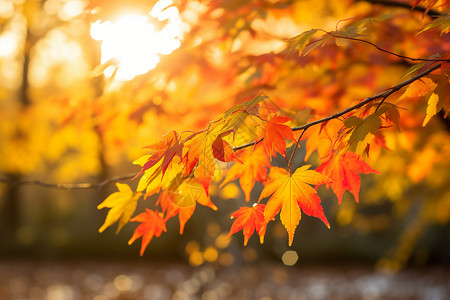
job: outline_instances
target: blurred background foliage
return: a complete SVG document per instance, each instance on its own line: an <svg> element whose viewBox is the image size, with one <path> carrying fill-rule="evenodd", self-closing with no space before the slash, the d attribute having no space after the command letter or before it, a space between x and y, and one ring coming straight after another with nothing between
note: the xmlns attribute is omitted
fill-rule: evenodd
<svg viewBox="0 0 450 300"><path fill-rule="evenodd" d="M367 45L355 44L339 47L333 44L318 48L305 57L286 52L287 40L313 27L334 30L338 21L354 17L363 18L391 14L395 16L388 22L374 22L368 25L367 33L375 44L416 58L448 51L450 45L448 34L432 30L415 35L431 17L407 9L374 5L366 1L177 1L173 1L0 0L0 173L2 178L12 181L37 179L47 182L99 182L112 176L139 172L130 162L147 153L141 147L157 141L168 130L199 130L214 117L237 103L264 92L298 122L306 122L310 110L319 116L327 116L396 83L410 66L408 62L385 55ZM402 112L401 131L391 130L385 134L385 143L389 150L373 147L368 160L382 175L362 176L361 203L356 204L350 194L346 193L342 204L338 206L335 196L323 187L319 189L326 214L331 224L331 231L312 218L303 218L292 247L288 249L286 233L280 223L269 226L263 246L253 237L245 248L239 235L226 239L231 223L230 214L246 201L235 181L222 188L213 185L212 200L219 208L218 212L199 207L181 237L178 233L177 221L171 220L162 238L153 240L144 259L184 260L195 266L210 263L226 266L269 259L281 260L284 264L307 263L363 262L396 271L406 265L446 264L450 263L450 188L449 163L450 151L448 122L435 117L426 128L420 128L426 105L415 99L401 104L409 109ZM36 185L0 184L0 259L116 258L121 259L137 258L138 245L126 245L135 225L129 225L116 237L112 230L97 234L107 212L97 211L96 206L115 189L112 184L102 189L80 190L47 189ZM132 44L149 38L141 19L135 16L144 16L153 24L149 30L166 30L172 40L162 42L160 52L149 52L156 43ZM124 34L125 42L106 39L122 34L119 27L112 26L124 15L133 16L137 27L130 27ZM297 165L301 164L306 153L303 146L296 156ZM315 151L309 158L309 163L318 166L319 156ZM139 203L143 208L154 198Z"/></svg>

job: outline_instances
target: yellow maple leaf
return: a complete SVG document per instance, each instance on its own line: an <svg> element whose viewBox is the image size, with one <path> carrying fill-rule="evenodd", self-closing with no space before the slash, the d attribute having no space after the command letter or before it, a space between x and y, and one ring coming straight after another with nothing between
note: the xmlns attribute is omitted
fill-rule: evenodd
<svg viewBox="0 0 450 300"><path fill-rule="evenodd" d="M436 88L437 84L427 77L424 77L419 80L417 80L411 83L407 88L400 98L400 99L412 97L420 97L428 95L430 93Z"/></svg>
<svg viewBox="0 0 450 300"><path fill-rule="evenodd" d="M105 207L111 208L106 217L104 224L100 227L99 232L101 233L107 228L117 222L119 222L116 234L120 231L125 224L129 221L136 208L137 202L140 197L142 193L140 192L134 193L128 184L115 183L119 191L112 194L105 199L102 203L97 206L98 209L101 209Z"/></svg>
<svg viewBox="0 0 450 300"><path fill-rule="evenodd" d="M427 124L430 120L442 107L442 105L441 104L439 108L438 105L439 101L439 97L436 93L432 93L428 100L428 102L426 112L426 116L424 120L422 125L423 127L427 125Z"/></svg>
<svg viewBox="0 0 450 300"><path fill-rule="evenodd" d="M289 246L291 246L296 228L301 218L301 210L308 215L316 217L323 221L325 225L329 228L329 223L324 214L320 199L315 190L311 185L318 185L326 183L331 183L333 180L313 170L309 170L310 165L306 165L299 168L292 174L281 168L277 167L271 167L269 175L269 180L261 194L259 200L271 196L268 201L264 213L264 218L266 223L273 219L278 212L280 212L280 218L288 233L289 237Z"/></svg>

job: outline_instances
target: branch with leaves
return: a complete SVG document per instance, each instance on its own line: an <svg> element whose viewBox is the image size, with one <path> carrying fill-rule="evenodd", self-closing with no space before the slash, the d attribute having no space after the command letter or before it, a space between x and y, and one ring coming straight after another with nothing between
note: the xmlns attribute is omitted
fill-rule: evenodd
<svg viewBox="0 0 450 300"><path fill-rule="evenodd" d="M391 95L406 86L418 80L436 70L440 68L443 64L439 63L430 67L430 68L415 76L395 86L388 89L384 92L379 93L376 95L367 98L357 104L342 111L325 118L321 119L299 126L290 128L294 131L305 130L313 126L330 121L330 120L337 119L353 111L362 107L367 104L376 100L382 99L380 105ZM255 145L255 143L259 143L263 138L257 142L253 142L243 145L232 148L236 151Z"/></svg>
<svg viewBox="0 0 450 300"><path fill-rule="evenodd" d="M174 216L179 215L181 234L186 223L194 212L197 203L217 210L209 197L209 187L217 169L216 160L234 164L223 181L222 185L238 178L246 196L246 201L250 201L250 193L256 181L266 183L257 204L250 207L242 207L232 215L236 220L230 231L230 235L243 228L246 243L256 228L262 243L267 225L279 212L281 221L289 234L289 246L292 242L302 212L320 219L329 227L317 194L313 187L325 184L333 189L340 203L344 192L347 188L359 202L359 173L378 173L361 159L362 149L368 152L366 137L380 128L382 114L390 123L398 121L398 109L393 103L384 103L386 99L403 88L421 80L434 71L442 68L442 63L437 63L420 73L401 83L330 116L298 126L290 127L284 123L293 123L292 119L276 114L267 96L260 96L235 106L211 122L206 129L196 132L178 133L174 131L167 133L159 143L147 146L153 153L134 162L142 167L140 173L112 177L99 183L82 183L54 184L36 180L12 181L0 178L0 182L12 185L36 185L49 188L64 189L99 189L110 183L131 179L141 176L135 193L127 184L116 184L119 190L99 205L99 209L106 207L111 209L100 232L119 221L117 232L129 221L142 222L130 243L142 236L146 240L142 242L141 256L153 236L159 236L165 229L165 223ZM303 166L292 172L292 161L299 142L307 129L320 124L325 127L331 121L345 117L343 124L338 130L340 147L332 148L330 158L314 171L308 166ZM141 195L146 198L160 192L158 202L161 212L149 210L131 219ZM269 161L278 154L286 158L289 171L276 167L271 167ZM286 154L286 139L294 142L294 149L288 160ZM254 141L235 147L230 144L237 141L236 137ZM427 121L441 109L437 107L427 110ZM347 115L363 108L362 118ZM293 132L301 130L301 134L297 139ZM258 203L269 197L266 204Z"/></svg>
<svg viewBox="0 0 450 300"><path fill-rule="evenodd" d="M146 224L148 237L158 236L163 231L163 226L170 218L179 215L181 233L187 221L192 215L197 203L216 209L218 208L210 201L209 189L211 182L218 180L215 174L220 168L215 161L220 161L233 164L221 185L238 178L247 200L250 201L250 193L256 181L263 182L265 186L257 202L251 207L242 207L232 215L237 218L229 234L244 229L245 244L255 229L263 242L266 227L278 214L289 235L289 245L293 243L294 234L301 217L301 212L321 219L328 228L329 225L314 186L325 184L333 190L340 203L345 190L349 190L358 202L360 181L359 174L379 173L362 160L361 154L369 152L371 143L377 131L393 125L398 126L399 115L398 106L393 103L385 102L387 98L404 88L410 86L404 93L405 97L418 88L412 84L417 83L420 89L428 88L428 94L438 88L427 76L443 67L438 63L399 84L331 116L299 126L289 126L294 120L275 112L267 96L260 96L235 106L211 122L206 129L192 133L179 133L172 131L166 134L163 140L147 147L154 153L145 156L135 162L142 167L138 176L142 175L135 193L126 188L126 194L119 189L113 200L120 198L123 206L133 203L142 195L144 199L159 193L156 210L147 212L132 220ZM307 164L294 171L291 166L298 143L307 129L320 124L322 131L325 126L332 126L332 130L338 133L337 137L329 151L328 158L314 171ZM271 166L270 161L279 154L286 159L288 170ZM295 147L289 160L286 153L286 140L290 140ZM119 228L132 216L127 209L121 212L125 217L120 219ZM425 124L440 108L428 109ZM240 146L232 147L233 143L249 139L254 141ZM105 204L112 203L113 199L107 199L100 207L112 207ZM148 243L143 241L141 255ZM294 131L303 131L297 138ZM120 217L115 210L115 221ZM423 82L427 83L429 87L422 87ZM109 226L112 222L104 222ZM340 117L345 117L342 123ZM268 198L265 204L261 202Z"/></svg>
<svg viewBox="0 0 450 300"><path fill-rule="evenodd" d="M421 111L418 126L426 126L435 114L447 115L450 109L448 59L442 51L433 52L429 58L415 58L397 53L398 49L389 43L371 42L365 31L373 23L390 21L394 15L367 13L366 19L345 19L345 26L334 31L311 29L289 40L283 52L258 55L243 54L236 61L230 60L228 68L245 70L230 72L229 78L220 83L224 86L241 76L242 81L230 95L235 96L237 104L226 110L221 103L217 118L211 120L207 113L200 123L205 127L197 131L169 131L157 142L145 147L149 153L133 162L141 168L137 174L112 177L99 183L54 184L35 180L14 181L0 178L1 183L13 185L36 185L48 188L65 189L99 189L115 181L118 190L98 205L98 209L109 208L104 224L99 229L100 233L117 223L117 233L129 222L139 223L128 244L142 238L141 256L152 239L162 235L169 220L178 217L181 234L199 204L215 210L219 209L211 200L210 185L217 182L221 187L237 179L248 203L234 212L229 237L242 229L245 246L256 230L262 244L267 229L278 216L287 233L289 246L293 242L302 214L318 218L329 228L330 224L321 203L317 188L322 185L332 190L340 204L346 190L359 202L360 174L379 174L368 163L368 155L386 149L385 132L400 130L401 124L400 113L407 113L401 102L428 104ZM373 92L354 94L340 102L332 97L348 91L344 88L317 96L322 102L314 107L309 103L296 103L290 107L283 107L283 98L276 94L277 85L283 81L285 91L297 86L297 82L307 85L310 81L301 79L286 83L293 68L301 68L305 62L318 62L312 68L330 67L329 73L335 73L340 59L351 53L350 40L353 46L363 48L381 58L383 64L422 62L414 65L399 79L410 78L357 103L351 102ZM236 3L236 17L216 12L225 11L220 0L212 3L203 17L215 24L228 24L220 43L231 44L229 38L237 39L240 33L247 32L251 37L259 35L251 25L253 19L265 18L264 8L282 9L274 4L258 10L258 4ZM425 36L432 31L435 39L448 32L448 15L432 9L386 1L367 1L376 4L401 6L420 11L434 19L423 25L418 33ZM174 57L175 62L188 58L198 63L201 76L219 77L225 73L213 58L189 53L193 55ZM165 65L169 70L149 79L143 76L139 89L148 82L156 85L155 78L169 86L167 79L177 83L183 89L186 78L178 69L177 62ZM150 104L142 102L142 107L132 107L125 120L137 119L140 123ZM211 52L204 41L195 37L183 51ZM352 86L342 75L325 81L308 95L312 98L321 93L316 91L329 83ZM307 156L297 169L294 164L299 145L305 145ZM372 90L391 85L385 81L377 82L366 76L366 86ZM138 98L152 99L151 104L157 106L163 102L160 97L168 91L158 91L154 100L148 94ZM257 199L252 200L251 194L257 181L265 185ZM313 151L318 153L318 167L313 167L306 162ZM138 202L146 199L156 199L146 202L146 210L135 215ZM356 58L365 65L380 63L368 55L366 59ZM135 190L125 183L117 182L132 179L138 181ZM433 45L414 54L421 57L429 49L442 49ZM275 157L287 161L282 168L274 165ZM229 56L245 53L245 49L233 49ZM109 120L114 113L107 113L96 120ZM276 74L272 69L279 70L278 65L284 66L284 74ZM275 38L276 34L263 32L264 38ZM263 93L270 88L276 96L270 97ZM317 112L325 101L328 109ZM182 93L198 95L204 90ZM396 81L400 74L393 73L391 78ZM298 98L293 91L288 97ZM194 29L194 35L203 30ZM278 61L289 62L283 65Z"/></svg>
<svg viewBox="0 0 450 300"><path fill-rule="evenodd" d="M397 85L390 88L385 91L371 97L369 97L358 103L342 111L325 118L310 122L300 126L289 128L293 131L297 131L301 130L305 131L310 127L324 123L334 119L337 119L353 111L362 107L367 104L376 100L382 99L380 104L392 94L438 69L443 65L441 63L437 63L426 70ZM132 179L136 177L135 172L130 174L120 175L109 178L97 183L90 182L82 183L51 183L38 180L13 180L2 178L0 178L0 183L8 184L12 186L23 185L35 185L48 188L73 190L74 189L93 189L95 188L100 189L110 183L124 181ZM264 140L264 135L256 142L252 142L232 148L234 152L253 146ZM291 155L290 162L293 160Z"/></svg>

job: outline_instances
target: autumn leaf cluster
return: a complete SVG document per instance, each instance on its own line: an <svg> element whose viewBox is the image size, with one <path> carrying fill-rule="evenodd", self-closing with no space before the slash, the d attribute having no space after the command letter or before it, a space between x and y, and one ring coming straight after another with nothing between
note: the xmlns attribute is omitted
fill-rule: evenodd
<svg viewBox="0 0 450 300"><path fill-rule="evenodd" d="M14 90L5 78L6 87L0 86L0 155L0 172L18 177L47 167L52 179L68 181L103 173L126 158L138 167L131 182L117 183L117 190L98 205L99 209L108 209L101 233L117 223L117 233L128 223L138 223L129 243L142 239L141 256L152 240L167 231L168 223L178 218L181 235L199 204L223 214L213 192L236 180L243 192L243 199L236 199L236 206L229 222L229 238L242 229L245 246L256 231L261 243L274 224L279 221L286 230L286 244L291 245L305 215L316 217L327 227L350 222L356 211L348 208L356 202L390 201L397 214L409 210L408 191L423 204L421 219L442 224L450 221L449 164L449 74L450 22L448 0L379 1L141 1L115 1L91 0L78 18L61 20L54 13L47 23L38 24L39 15L52 13L39 2L27 1L13 5L25 16L28 28L24 32L23 55L14 59L23 63L22 89ZM179 48L169 55L161 55L155 69L126 82L114 77L122 66L118 58L87 68L88 61L97 61L100 50L89 35L89 25L94 22L114 20L125 8L148 15L156 3L168 10L177 9L183 22ZM69 60L58 60L66 51L53 50L54 40L70 39L72 52ZM336 218L321 205L327 200L342 208ZM360 193L363 178L370 178L373 188ZM76 80L71 89L61 94L66 78ZM1 17L2 32L16 24ZM433 188L422 194L413 189L425 185ZM326 187L337 197L324 198ZM2 70L16 70L1 60ZM17 93L22 97L20 103L10 101ZM50 50L56 62L44 55ZM48 88L56 81L61 88Z"/></svg>
<svg viewBox="0 0 450 300"><path fill-rule="evenodd" d="M139 185L134 193L127 185L118 185L119 191L108 197L99 207L111 207L101 231L118 220L118 232L128 221L140 223L129 243L142 236L141 256L153 237L159 237L166 229L166 222L178 215L181 234L198 204L217 210L210 197L210 185L217 182L221 187L234 180L238 180L248 204L237 209L231 216L233 221L228 237L242 230L245 245L256 230L262 244L267 227L279 217L288 234L288 245L292 244L303 213L318 218L329 228L330 224L326 217L317 189L321 184L331 189L341 204L345 191L350 192L357 203L360 199L361 174L381 174L368 164L392 151L392 136L411 136L410 132L421 130L435 119L434 131L443 130L437 117L448 123L445 118L450 110L449 89L449 60L445 50L449 44L448 35L449 27L447 7L439 1L415 1L410 11L379 9L374 5L368 9L346 3L357 16L337 22L334 30L310 29L287 39L281 51L253 55L251 49L232 50L229 64L239 58L240 73L245 82L234 96L235 102L197 130L169 131L160 141L144 148L150 153L134 162L142 168L135 178ZM263 20L273 13L292 17L291 12L279 3L263 7L260 3L229 4L219 1L210 4L201 17L205 24L226 24L220 43L239 40L260 41L262 32L249 25L255 20ZM156 203L148 204L155 207L132 218L138 198L148 199L159 193ZM314 85L296 70L306 70L311 67L325 70L318 74ZM306 147L306 157L297 169L293 163L298 147ZM251 194L257 181L265 185L258 198L253 200ZM232 89L243 81L219 73ZM417 38L423 38L434 46L420 47L412 46ZM386 36L386 29L405 37L403 42ZM365 61L359 71L354 63L346 66L352 59ZM307 160L314 152L318 166L313 168ZM389 75L389 82L383 82L384 73L395 69L396 76ZM405 20L418 23L412 29L402 24ZM284 167L275 166L274 161L285 160ZM401 63L406 64L399 71L392 66ZM415 11L417 7L423 8L422 13ZM202 48L213 41L200 44Z"/></svg>

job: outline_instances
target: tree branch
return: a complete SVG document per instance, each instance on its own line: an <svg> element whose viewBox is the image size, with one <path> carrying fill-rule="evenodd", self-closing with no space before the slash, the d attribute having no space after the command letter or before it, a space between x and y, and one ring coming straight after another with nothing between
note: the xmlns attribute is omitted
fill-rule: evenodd
<svg viewBox="0 0 450 300"><path fill-rule="evenodd" d="M356 2L368 2L372 4L379 5L387 6L404 8L412 10L419 11L428 15L432 17L438 17L444 15L440 12L432 9L428 9L424 7L418 6L413 6L405 2L394 1L384 0L356 0Z"/></svg>
<svg viewBox="0 0 450 300"><path fill-rule="evenodd" d="M37 180L21 180L17 181L0 178L0 183L8 184L12 186L21 185L36 185L48 188L63 189L71 190L74 189L91 189L96 188L100 189L109 183L121 181L131 179L137 174L134 173L132 174L128 174L115 176L104 180L98 183L62 183L64 184L58 183L52 183L44 182Z"/></svg>
<svg viewBox="0 0 450 300"><path fill-rule="evenodd" d="M292 131L305 130L308 128L340 117L369 103L379 99L385 99L400 89L425 76L437 69L441 67L442 63L438 63L421 73L383 92L371 97L367 98L359 103L344 110L328 117L317 120L298 127L292 127ZM137 174L134 173L130 174L126 174L112 177L98 183L68 183L64 184L43 182L38 180L21 180L17 181L0 178L0 183L8 184L13 186L18 185L36 185L48 188L63 189L71 190L74 189L91 189L96 188L100 189L109 183L132 179ZM247 144L232 148L236 151L255 145L255 141ZM256 143L260 142L265 138L263 137Z"/></svg>
<svg viewBox="0 0 450 300"><path fill-rule="evenodd" d="M290 128L294 131L303 130L309 129L308 128L340 117L371 102L382 98L385 99L391 95L395 92L417 80L427 75L437 69L441 67L442 63L438 63L421 73L395 86L390 88L384 92L380 93L376 95L365 99L357 104L342 111L325 118L314 121L298 127L294 127ZM233 148L234 151L238 151L247 147L255 145L255 141L247 144L239 146ZM262 141L264 137L259 141L258 142Z"/></svg>

